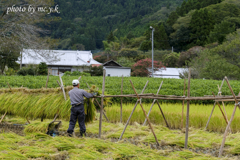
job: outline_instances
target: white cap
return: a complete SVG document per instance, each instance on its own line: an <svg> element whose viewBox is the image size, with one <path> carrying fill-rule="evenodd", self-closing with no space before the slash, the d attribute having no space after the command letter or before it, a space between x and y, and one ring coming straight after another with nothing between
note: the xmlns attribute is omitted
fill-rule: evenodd
<svg viewBox="0 0 240 160"><path fill-rule="evenodd" d="M76 79L72 81L72 85L74 85L74 86L79 84L79 81Z"/></svg>

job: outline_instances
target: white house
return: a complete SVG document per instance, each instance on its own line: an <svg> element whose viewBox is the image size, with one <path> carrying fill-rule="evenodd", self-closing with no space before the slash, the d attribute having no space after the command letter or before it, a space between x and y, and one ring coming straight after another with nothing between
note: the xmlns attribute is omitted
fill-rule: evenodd
<svg viewBox="0 0 240 160"><path fill-rule="evenodd" d="M103 69L107 70L106 71L106 76L119 76L130 77L131 75L131 68L121 66L121 65L116 62L112 60L109 61L104 63L103 65Z"/></svg>
<svg viewBox="0 0 240 160"><path fill-rule="evenodd" d="M160 69L159 71L155 71L153 75L154 77L159 78L171 78L180 79L179 74L180 76L180 72L182 72L184 68L168 68L164 69Z"/></svg>
<svg viewBox="0 0 240 160"><path fill-rule="evenodd" d="M45 62L48 66L49 73L53 75L57 75L65 72L66 71L77 71L75 70L81 71L88 70L90 65L91 66L98 66L102 64L94 60L91 51L84 51L64 50L39 50L27 49L23 49L22 53L21 51L22 57L22 65L35 64L40 64L41 62ZM54 58L58 60L56 61L51 61L50 59L54 59Z"/></svg>

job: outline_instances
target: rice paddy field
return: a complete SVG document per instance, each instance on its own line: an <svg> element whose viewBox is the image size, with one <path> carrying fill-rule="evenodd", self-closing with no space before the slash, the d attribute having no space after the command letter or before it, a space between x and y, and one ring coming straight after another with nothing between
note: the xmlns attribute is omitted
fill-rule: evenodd
<svg viewBox="0 0 240 160"><path fill-rule="evenodd" d="M66 136L66 132L70 115L70 101L67 93L67 100L65 101L61 90L57 85L56 80L59 78L50 76L49 81L49 89L45 89L46 77L41 76L35 77L28 76L24 77L18 76L14 77L0 76L0 115L7 113L7 115L0 124L0 159L217 159L218 153L226 126L226 123L217 105L216 106L209 124L207 130L204 129L213 107L214 101L191 101L190 106L190 113L188 149L184 149L186 114L186 104L185 102L184 111L183 126L181 126L182 108L182 102L158 100L169 125L168 129L157 104L154 105L149 117L159 142L161 146L157 146L153 135L148 125L143 126L145 117L139 104L138 104L125 133L122 140L118 140L129 117L136 102L136 98L124 98L123 111L123 122L120 123L120 98L105 99L104 104L104 109L110 122L109 124L103 117L102 132L101 139L98 138L99 120L99 113L93 109L89 112L96 112L90 116L93 120L88 121L87 126L87 137L78 137L79 133L79 129L77 124L75 129L76 137L70 137ZM164 95L183 95L183 90L184 80L159 79L129 77L124 79L124 94L134 94L129 82L131 78L139 94L148 79L149 85L144 93L156 93L157 90L162 80L164 81L162 88L159 94ZM223 154L222 159L240 159L240 127L239 123L240 119L239 109L238 108L231 126L231 132L227 137ZM191 96L198 96L211 95L212 91L218 94L217 85L221 85L221 81L201 80L191 80ZM115 77L106 77L106 93L116 95L120 94L121 78ZM48 126L56 114L58 113L58 120L62 120L62 125L59 130L61 134L59 136L53 137L46 134ZM102 77L82 77L81 82L81 88L87 88L86 81L90 86L94 84L101 91ZM69 87L72 80L79 77L63 77L66 93L73 87ZM226 112L229 120L232 113L234 105L233 103L225 103ZM143 100L143 106L147 113L150 108L152 100ZM238 81L230 81L235 93L238 94ZM231 94L225 83L221 94L227 95ZM8 87L6 81L12 86L11 91ZM93 101L89 101L92 106L97 104ZM28 125L27 118L31 123Z"/></svg>
<svg viewBox="0 0 240 160"><path fill-rule="evenodd" d="M0 136L0 158L3 159L217 159L218 150L220 146L222 138L222 134L213 132L204 131L200 129L190 128L188 150L183 149L185 133L180 130L171 130L161 125L153 125L157 137L160 143L159 147L156 146L154 138L148 126L143 126L136 122L129 126L126 131L122 140L118 142L118 139L124 127L124 125L120 123L111 123L103 122L103 133L101 139L97 138L98 132L98 122L97 120L87 125L87 136L82 138L76 137L57 136L53 137L46 135L46 127L52 120L46 119L43 123L38 120L32 120L31 124L25 125L26 121L25 119L17 117L7 116L5 119L5 123L12 124L23 124L24 129L22 134L12 131L7 131L7 128L2 128ZM224 153L221 159L239 159L238 155L240 152L240 134L230 134L226 142ZM65 132L68 127L68 121L62 121L62 126L60 127L60 131ZM75 129L76 134L80 131L77 126Z"/></svg>

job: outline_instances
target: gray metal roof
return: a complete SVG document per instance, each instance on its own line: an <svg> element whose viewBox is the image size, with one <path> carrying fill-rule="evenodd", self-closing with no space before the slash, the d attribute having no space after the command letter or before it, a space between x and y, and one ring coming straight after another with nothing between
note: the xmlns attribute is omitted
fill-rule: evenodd
<svg viewBox="0 0 240 160"><path fill-rule="evenodd" d="M93 57L91 51L84 51L64 50L36 50L38 51L31 49L23 49L22 56L23 54L22 60L22 64L39 64L40 62L44 62L48 65L63 66L88 66L94 64L101 64L93 59ZM54 56L56 56L58 60L59 61L53 61L49 60L51 58L53 59ZM49 55L49 58L45 58L48 57L44 55Z"/></svg>

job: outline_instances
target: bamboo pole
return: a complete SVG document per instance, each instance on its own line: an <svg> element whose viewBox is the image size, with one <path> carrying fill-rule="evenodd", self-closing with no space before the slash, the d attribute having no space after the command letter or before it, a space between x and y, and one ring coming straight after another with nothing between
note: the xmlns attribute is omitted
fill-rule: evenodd
<svg viewBox="0 0 240 160"><path fill-rule="evenodd" d="M0 124L2 122L5 117L7 113L6 111L5 113L2 117L0 121Z"/></svg>
<svg viewBox="0 0 240 160"><path fill-rule="evenodd" d="M82 77L81 75L78 79L79 82Z"/></svg>
<svg viewBox="0 0 240 160"><path fill-rule="evenodd" d="M215 108L216 102L215 102L212 109L211 113L205 128L204 130L207 130L207 128L209 124L211 117Z"/></svg>
<svg viewBox="0 0 240 160"><path fill-rule="evenodd" d="M158 101L159 100L156 101L158 105L160 110L165 122L167 127L169 128L169 125L165 117L160 105Z"/></svg>
<svg viewBox="0 0 240 160"><path fill-rule="evenodd" d="M183 128L183 124L184 112L184 99L182 102L182 111L181 124L181 128ZM186 83L186 79L184 77L184 90L183 95L185 98L185 91Z"/></svg>
<svg viewBox="0 0 240 160"><path fill-rule="evenodd" d="M48 73L47 79L45 87L46 89L48 84L49 78L49 71Z"/></svg>
<svg viewBox="0 0 240 160"><path fill-rule="evenodd" d="M121 101L120 106L121 104L120 109L120 123L122 123L122 97L121 97ZM122 76L121 89L121 96L123 94L123 74Z"/></svg>
<svg viewBox="0 0 240 160"><path fill-rule="evenodd" d="M177 97L163 97L153 96L139 95L140 98L148 99L152 99L169 100L177 100L181 101L186 100L184 101L200 100L202 101L207 100L224 101L234 101L234 97L232 96L221 96L215 97L211 96L207 97L187 97L185 98L181 96ZM137 96L135 95L107 95L103 97L126 97L137 98ZM96 98L101 98L101 96L96 96ZM235 97L238 99L240 99L240 96Z"/></svg>
<svg viewBox="0 0 240 160"><path fill-rule="evenodd" d="M189 122L189 114L190 106L190 102L188 99L187 104L187 108L186 123L186 127L185 142L185 147L183 148L187 149L188 141L188 136ZM189 67L188 80L188 89L187 96L189 99L190 95L190 84L191 74L191 70Z"/></svg>
<svg viewBox="0 0 240 160"><path fill-rule="evenodd" d="M105 113L103 109L103 114L107 121L110 122ZM97 102L98 105L101 109L101 106L96 98L95 100L94 98L95 102Z"/></svg>
<svg viewBox="0 0 240 160"><path fill-rule="evenodd" d="M99 138L101 138L101 132L102 126L102 122L103 108L104 97L105 85L105 77L106 71L104 68L103 73L103 81L102 88L101 103L100 113L99 126Z"/></svg>
<svg viewBox="0 0 240 160"><path fill-rule="evenodd" d="M157 99L154 99L151 106L149 111L147 115L148 118L149 116L151 111L154 104L156 100ZM158 89L157 94L158 94L160 90L163 83L163 81L162 81ZM143 124L143 127L146 123L147 119L145 117L145 120Z"/></svg>
<svg viewBox="0 0 240 160"><path fill-rule="evenodd" d="M65 101L66 101L66 96L64 88L62 79L60 73L59 75L61 86L63 93Z"/></svg>
<svg viewBox="0 0 240 160"><path fill-rule="evenodd" d="M228 124L228 122L227 117L226 119L224 112L223 114L223 110L222 110L220 105L218 101L217 103L222 114L224 118L226 123ZM216 95L212 92L212 93L214 96Z"/></svg>
<svg viewBox="0 0 240 160"><path fill-rule="evenodd" d="M227 113L225 107L225 105L223 101L222 102L223 107L225 114L225 115L228 120ZM219 86L218 84L219 94L221 97L221 91ZM239 93L240 93L240 92L239 91Z"/></svg>
<svg viewBox="0 0 240 160"><path fill-rule="evenodd" d="M146 117L149 124L151 130L153 134L157 144L159 147L159 143L154 131L149 119L147 116L146 112L143 107L139 96L138 98L140 101L140 105L144 113L145 117ZM134 91L136 93L137 97L138 95L131 80L130 81L130 82Z"/></svg>
<svg viewBox="0 0 240 160"><path fill-rule="evenodd" d="M5 117L7 113L7 110L2 117L0 121L0 124L2 122ZM7 81L8 87L9 87L11 92L13 93L11 88L8 82Z"/></svg>
<svg viewBox="0 0 240 160"><path fill-rule="evenodd" d="M124 129L119 139L120 141L122 139L123 135L124 134L127 127L129 123L134 111L135 111L137 104L140 102L141 98L139 101L139 98L136 102L134 107L128 119L126 124L125 125ZM149 81L147 81L141 93L143 93L145 90Z"/></svg>
<svg viewBox="0 0 240 160"><path fill-rule="evenodd" d="M226 137L228 133L228 131L232 122L236 111L236 107L238 106L240 108L238 101L236 98L236 97L228 80L226 76L225 79L232 94L235 100L235 105L232 115L228 124L225 131L222 142L219 152L219 157L218 155L219 159L222 155L226 139Z"/></svg>

